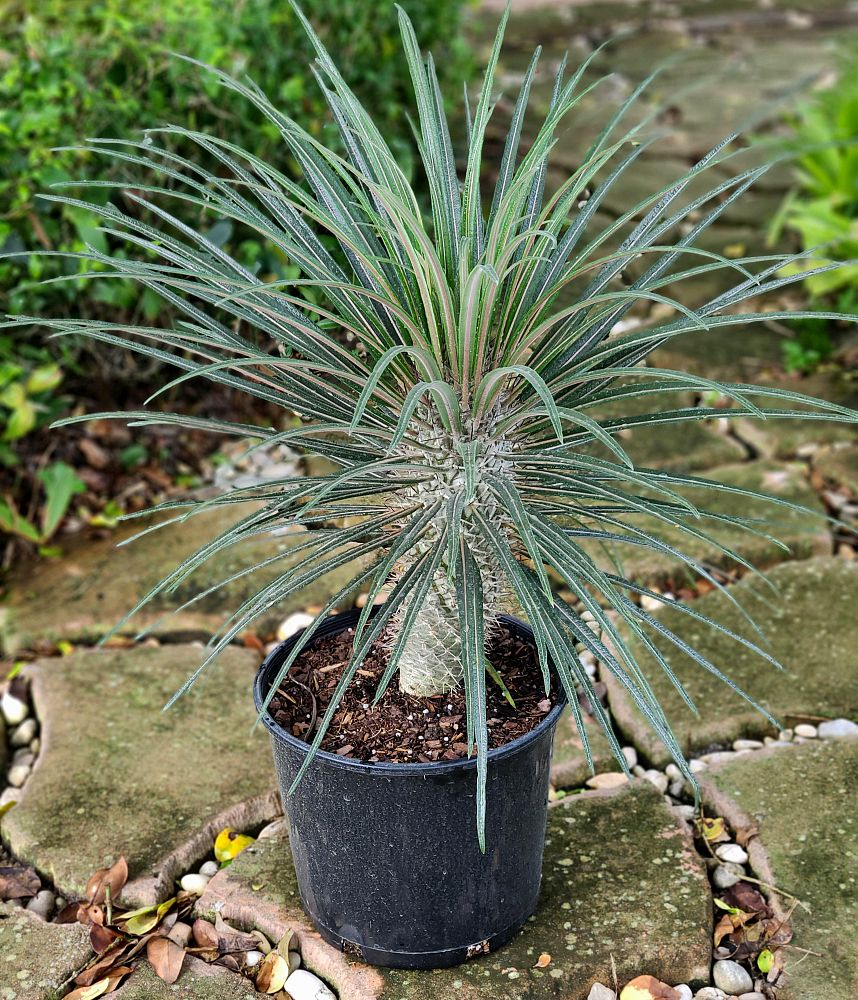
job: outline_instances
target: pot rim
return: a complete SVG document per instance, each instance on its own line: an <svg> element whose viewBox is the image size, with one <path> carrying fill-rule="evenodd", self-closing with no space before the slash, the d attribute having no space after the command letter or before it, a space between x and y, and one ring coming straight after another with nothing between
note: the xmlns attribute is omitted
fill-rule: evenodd
<svg viewBox="0 0 858 1000"><path fill-rule="evenodd" d="M436 776L476 768L476 755L453 761L419 762L411 763L363 761L342 757L319 748L313 758L332 766L347 770L359 771L365 774L423 776ZM499 761L520 751L556 725L566 705L566 698L562 686L557 684L557 701L547 715L530 731L502 746L488 751L487 758L489 763ZM258 713L264 700L263 679L274 661L281 657L306 630L302 630L280 643L265 657L257 672L253 688L254 703ZM360 609L351 609L336 615L327 617L317 631L317 638L343 631L358 621ZM260 719L272 736L306 755L310 745L286 731L266 710ZM526 623L510 615L500 614L497 619L523 633L524 641L533 642L533 632ZM342 629L331 629L330 624L343 621Z"/></svg>

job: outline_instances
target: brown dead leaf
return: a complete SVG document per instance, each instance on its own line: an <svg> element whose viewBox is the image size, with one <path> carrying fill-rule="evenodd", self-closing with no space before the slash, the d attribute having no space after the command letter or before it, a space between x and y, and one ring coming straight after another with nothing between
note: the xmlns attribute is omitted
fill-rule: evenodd
<svg viewBox="0 0 858 1000"><path fill-rule="evenodd" d="M244 964L238 960L234 954L224 954L217 959L214 963L215 965L223 967L235 972L242 973L244 970Z"/></svg>
<svg viewBox="0 0 858 1000"><path fill-rule="evenodd" d="M79 922L79 912L83 906L78 902L70 902L65 905L55 918L55 922L65 924Z"/></svg>
<svg viewBox="0 0 858 1000"><path fill-rule="evenodd" d="M534 967L539 969L546 968L551 962L551 954L544 952L540 954Z"/></svg>
<svg viewBox="0 0 858 1000"><path fill-rule="evenodd" d="M20 899L34 896L41 890L41 881L34 869L21 866L0 867L0 900Z"/></svg>
<svg viewBox="0 0 858 1000"><path fill-rule="evenodd" d="M108 894L111 901L115 902L128 879L128 866L124 857L120 857L111 867L97 870L89 879L86 889L86 897L91 904L103 904Z"/></svg>
<svg viewBox="0 0 858 1000"><path fill-rule="evenodd" d="M197 918L192 925L192 935L195 943L198 947L203 948L217 949L219 936L215 926L211 923L201 918Z"/></svg>
<svg viewBox="0 0 858 1000"><path fill-rule="evenodd" d="M735 839L738 845L745 848L751 840L759 835L759 828L755 825L748 825L750 826L738 828L735 832Z"/></svg>
<svg viewBox="0 0 858 1000"><path fill-rule="evenodd" d="M111 979L106 977L88 986L82 986L78 987L67 994L64 1000L94 1000L108 992L111 988Z"/></svg>
<svg viewBox="0 0 858 1000"><path fill-rule="evenodd" d="M175 983L180 974L184 960L185 950L168 938L156 936L151 938L147 943L146 956L156 974L164 981L169 984Z"/></svg>
<svg viewBox="0 0 858 1000"><path fill-rule="evenodd" d="M75 984L82 987L93 985L102 978L115 974L118 969L124 967L129 958L128 950L129 944L124 942L116 945L108 951L93 964L79 973L74 980Z"/></svg>
<svg viewBox="0 0 858 1000"><path fill-rule="evenodd" d="M91 945L96 954L100 954L112 945L122 937L119 933L107 927L97 924L93 924L90 931L90 937Z"/></svg>
<svg viewBox="0 0 858 1000"><path fill-rule="evenodd" d="M771 917L773 913L762 894L754 887L748 883L740 881L724 891L724 900L733 907L746 912L750 912L767 917Z"/></svg>

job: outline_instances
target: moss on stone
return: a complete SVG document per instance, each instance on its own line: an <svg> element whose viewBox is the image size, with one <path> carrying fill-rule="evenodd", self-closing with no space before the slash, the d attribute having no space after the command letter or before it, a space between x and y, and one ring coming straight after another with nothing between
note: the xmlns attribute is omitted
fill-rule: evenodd
<svg viewBox="0 0 858 1000"><path fill-rule="evenodd" d="M61 925L45 922L31 914L9 904L0 902L0 996L5 1000L43 1000L47 997L59 996L65 985L86 963L92 954L87 929L80 925Z"/></svg>
<svg viewBox="0 0 858 1000"><path fill-rule="evenodd" d="M170 889L183 851L189 864L209 847L217 831L211 825L229 809L244 810L248 824L262 821L276 809L275 782L266 732L250 730L255 717L250 689L259 657L250 651L231 648L201 678L199 684L166 713L162 706L201 661L202 650L189 645L104 651L82 650L64 658L40 660L29 666L35 705L43 726L41 754L17 805L3 818L3 834L15 854L48 875L66 896L81 897L91 872L122 854L128 859L132 880L154 878L147 892L163 895Z"/></svg>
<svg viewBox="0 0 858 1000"><path fill-rule="evenodd" d="M730 589L730 594L746 608L762 630L770 645L766 648L786 669L782 673L746 648L670 607L657 613L661 621L723 671L786 725L806 717L832 718L858 715L858 687L855 683L855 651L858 646L858 564L837 558L819 558L777 566L767 575L778 591L771 593L756 577L748 576ZM684 752L696 752L728 744L736 738L773 734L777 731L763 716L724 683L658 637L657 642L701 712L696 720L654 659L644 650L639 650L639 663L663 706ZM659 766L670 759L666 750L631 703L623 688L604 670L614 722L621 732ZM693 603L694 610L753 640L755 636L747 621L724 594L714 592Z"/></svg>
<svg viewBox="0 0 858 1000"><path fill-rule="evenodd" d="M705 793L710 784L733 799L759 829L759 842L765 848L776 887L797 896L805 906L797 906L792 913L793 940L786 952L786 971L778 996L782 1000L854 1000L858 981L858 938L854 932L858 915L858 818L854 815L858 790L858 739L827 741L738 759L707 774Z"/></svg>

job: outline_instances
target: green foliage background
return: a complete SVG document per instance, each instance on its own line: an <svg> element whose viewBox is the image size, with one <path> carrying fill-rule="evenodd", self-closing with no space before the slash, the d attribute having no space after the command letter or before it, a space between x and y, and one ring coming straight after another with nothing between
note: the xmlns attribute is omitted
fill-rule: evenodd
<svg viewBox="0 0 858 1000"><path fill-rule="evenodd" d="M280 0L103 0L0 0L0 247L4 250L83 250L86 242L106 248L87 211L38 201L36 195L54 183L80 176L116 175L117 166L73 150L51 151L93 136L130 137L146 127L176 124L230 138L280 168L290 166L272 125L220 88L213 76L169 54L180 53L238 75L248 74L273 100L306 127L329 142L326 108L309 70L311 53L290 6ZM405 111L410 95L392 0L307 0L306 9L332 50L337 51L353 85L404 163L409 163L411 142ZM75 262L23 257L0 262L0 297L6 298L4 312L91 315L121 309L153 319L162 306L152 294L142 296L127 282L89 284L83 281L34 287L32 280L77 270ZM402 0L425 46L435 49L448 79L464 77L464 49L456 39L462 0ZM289 265L255 242L239 245L242 237L225 226L219 236L239 258L276 274Z"/></svg>

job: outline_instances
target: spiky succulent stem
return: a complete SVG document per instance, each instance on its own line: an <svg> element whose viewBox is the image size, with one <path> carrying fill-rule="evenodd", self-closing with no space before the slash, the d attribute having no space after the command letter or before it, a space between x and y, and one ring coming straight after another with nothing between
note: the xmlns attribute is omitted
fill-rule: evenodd
<svg viewBox="0 0 858 1000"><path fill-rule="evenodd" d="M487 636L494 632L500 612L511 607L511 597L501 569L483 537L471 527L470 516L475 508L503 535L507 534L508 522L486 482L486 477L510 475L509 463L505 456L509 449L506 443L490 443L487 436L457 443L441 428L434 413L423 409L421 422L427 428L418 435L419 442L437 448L438 462L431 478L410 488L402 501L417 499L427 508L441 504L436 522L410 554L402 572L415 560L424 555L442 536L448 539L448 553L434 577L407 638L399 662L399 687L404 693L420 696L435 696L455 689L461 684L463 675L459 612L450 566L459 538L464 538L478 565L482 581L484 622ZM396 635L408 608L407 603L394 618L392 633ZM453 504L458 501L461 514L451 523Z"/></svg>

